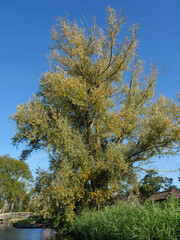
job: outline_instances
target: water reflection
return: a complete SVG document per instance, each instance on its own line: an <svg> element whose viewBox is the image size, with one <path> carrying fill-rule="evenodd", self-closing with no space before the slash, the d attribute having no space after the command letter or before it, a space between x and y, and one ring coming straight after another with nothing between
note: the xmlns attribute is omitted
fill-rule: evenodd
<svg viewBox="0 0 180 240"><path fill-rule="evenodd" d="M22 229L13 227L12 224L8 223L10 224L0 224L0 240L62 240L63 238L60 237L60 235L56 234L55 233L52 229L43 229L39 228L33 229ZM65 239L63 240L68 240L66 239L64 238Z"/></svg>

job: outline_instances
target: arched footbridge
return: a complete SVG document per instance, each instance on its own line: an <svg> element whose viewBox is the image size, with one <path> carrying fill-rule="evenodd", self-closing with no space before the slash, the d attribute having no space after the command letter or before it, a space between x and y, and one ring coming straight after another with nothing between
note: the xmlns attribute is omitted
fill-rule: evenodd
<svg viewBox="0 0 180 240"><path fill-rule="evenodd" d="M31 212L12 212L8 213L0 214L0 220L7 219L25 219L33 216L35 214Z"/></svg>

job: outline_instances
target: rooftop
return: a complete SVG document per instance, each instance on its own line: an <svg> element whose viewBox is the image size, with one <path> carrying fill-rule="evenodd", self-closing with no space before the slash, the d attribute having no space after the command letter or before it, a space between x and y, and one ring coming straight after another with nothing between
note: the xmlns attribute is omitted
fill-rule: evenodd
<svg viewBox="0 0 180 240"><path fill-rule="evenodd" d="M155 193L148 199L157 201L160 200L165 200L169 198L171 194L175 197L179 199L180 201L180 191L179 191L175 189L171 189L171 190L161 192Z"/></svg>

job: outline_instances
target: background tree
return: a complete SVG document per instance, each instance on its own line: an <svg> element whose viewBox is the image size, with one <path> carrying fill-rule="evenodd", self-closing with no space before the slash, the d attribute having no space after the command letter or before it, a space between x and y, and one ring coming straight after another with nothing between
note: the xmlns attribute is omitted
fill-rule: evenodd
<svg viewBox="0 0 180 240"><path fill-rule="evenodd" d="M16 112L11 118L16 124L17 129L13 140L14 144L26 143L26 147L21 156L24 160L33 150L44 149L49 153L51 160L51 170L54 176L47 189L51 191L51 197L54 198L52 209L55 201L57 206L65 206L63 210L68 221L79 207L92 206L100 207L116 193L121 192L124 184L135 178L136 172L142 163L150 162L153 157L168 154L176 154L179 142L180 131L179 124L179 107L171 99L161 96L154 101L154 88L159 75L156 67L151 65L149 73L144 72L143 62L138 59L138 24L129 27L129 33L125 36L122 31L126 20L124 16L108 6L105 25L103 29L97 26L95 20L90 27L87 23L79 25L77 21L71 22L66 18L59 18L56 25L52 30L52 44L49 56L51 67L50 71L44 74L40 80L39 90L28 103L19 105Z"/></svg>
<svg viewBox="0 0 180 240"><path fill-rule="evenodd" d="M34 212L39 211L37 212L42 211L42 213L44 216L45 217L50 217L50 213L55 209L56 205L56 202L55 204L51 211L52 198L51 200L52 195L50 191L50 184L52 180L52 175L50 172L42 170L43 169L38 168L36 174L35 183L33 188L31 188L31 198L29 206L32 211Z"/></svg>
<svg viewBox="0 0 180 240"><path fill-rule="evenodd" d="M8 211L16 210L21 210L23 206L22 207L23 202L27 196L27 185L32 178L32 176L28 166L25 162L20 161L10 157L9 155L3 155L5 156L0 156L0 198L2 209L1 208L1 213Z"/></svg>
<svg viewBox="0 0 180 240"><path fill-rule="evenodd" d="M174 186L173 184L172 186L173 180L172 178L169 178L158 175L158 172L154 170L150 170L144 177L140 182L139 192L139 196L140 198L143 202L147 199L153 194L157 192L161 189L167 190L173 188Z"/></svg>

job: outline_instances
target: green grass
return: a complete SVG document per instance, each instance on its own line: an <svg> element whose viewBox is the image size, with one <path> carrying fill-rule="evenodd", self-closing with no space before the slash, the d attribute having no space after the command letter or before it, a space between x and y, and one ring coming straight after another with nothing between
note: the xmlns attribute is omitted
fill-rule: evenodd
<svg viewBox="0 0 180 240"><path fill-rule="evenodd" d="M138 207L134 205L122 202L116 205L111 206L99 211L89 211L85 212L80 216L76 218L72 225L72 234L75 239L82 240L125 240L167 240L176 240L180 239L180 208L178 204L172 201L165 204L158 204L150 203L142 207Z"/></svg>

